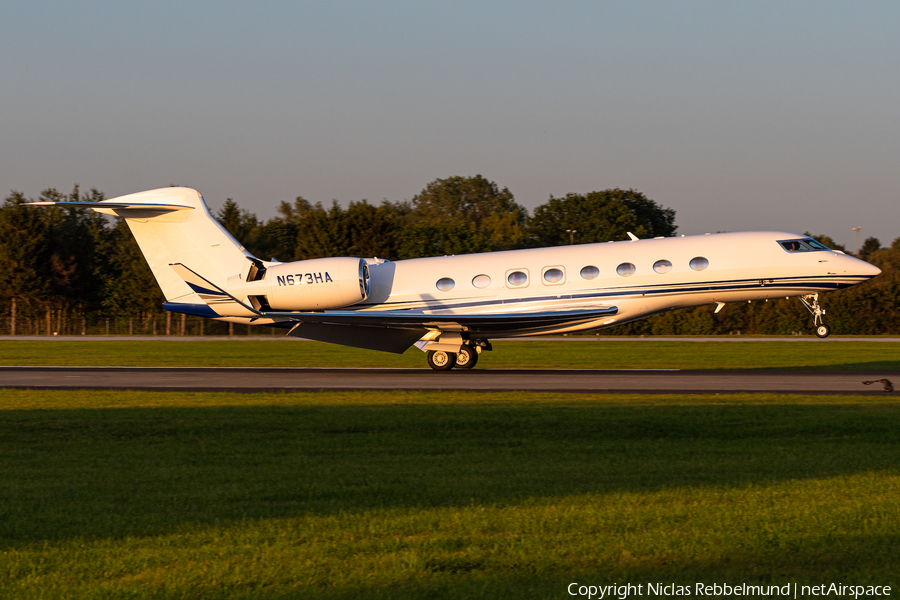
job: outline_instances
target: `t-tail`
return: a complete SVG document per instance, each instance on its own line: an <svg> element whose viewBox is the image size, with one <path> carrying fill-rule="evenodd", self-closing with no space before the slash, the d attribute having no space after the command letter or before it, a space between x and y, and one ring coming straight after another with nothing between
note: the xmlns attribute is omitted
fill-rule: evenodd
<svg viewBox="0 0 900 600"><path fill-rule="evenodd" d="M101 213L123 217L135 238L165 297L166 310L214 318L228 318L236 320L257 319L265 312L332 309L350 306L366 299L369 291L369 272L365 259L340 257L284 263L263 261L251 254L213 217L200 193L190 188L170 187L133 194L99 202L38 202L33 205L84 206Z"/></svg>

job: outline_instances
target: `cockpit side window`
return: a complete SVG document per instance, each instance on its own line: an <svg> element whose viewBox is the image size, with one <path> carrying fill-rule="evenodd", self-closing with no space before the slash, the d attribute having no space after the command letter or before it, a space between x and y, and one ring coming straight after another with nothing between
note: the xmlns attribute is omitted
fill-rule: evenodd
<svg viewBox="0 0 900 600"><path fill-rule="evenodd" d="M788 240L781 240L778 242L784 250L791 253L798 252L821 251L828 251L831 249L817 241L810 238L802 238L804 239Z"/></svg>
<svg viewBox="0 0 900 600"><path fill-rule="evenodd" d="M811 251L811 248L805 244L804 244L802 240L783 240L778 242L782 247L786 251L790 253L801 252L807 252Z"/></svg>

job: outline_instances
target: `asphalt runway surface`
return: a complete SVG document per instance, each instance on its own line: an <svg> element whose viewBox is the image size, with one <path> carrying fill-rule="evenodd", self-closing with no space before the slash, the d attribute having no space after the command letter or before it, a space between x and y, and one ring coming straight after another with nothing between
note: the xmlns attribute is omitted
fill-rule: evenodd
<svg viewBox="0 0 900 600"><path fill-rule="evenodd" d="M374 369L185 367L61 367L39 366L17 367L0 367L0 387L26 389L83 389L106 390L271 392L335 390L400 390L509 392L642 393L646 394L764 392L802 394L861 394L891 396L881 384L863 385L863 381L887 378L900 386L900 371L696 370L523 370L480 369L437 372L427 369Z"/></svg>

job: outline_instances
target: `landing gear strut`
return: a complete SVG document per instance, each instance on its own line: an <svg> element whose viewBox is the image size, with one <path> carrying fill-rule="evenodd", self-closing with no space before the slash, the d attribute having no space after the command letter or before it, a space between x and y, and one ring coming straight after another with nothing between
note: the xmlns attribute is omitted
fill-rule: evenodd
<svg viewBox="0 0 900 600"><path fill-rule="evenodd" d="M825 338L829 336L830 332L830 327L824 323L823 317L826 311L822 309L818 301L818 294L810 294L798 298L814 317L815 334L820 338Z"/></svg>

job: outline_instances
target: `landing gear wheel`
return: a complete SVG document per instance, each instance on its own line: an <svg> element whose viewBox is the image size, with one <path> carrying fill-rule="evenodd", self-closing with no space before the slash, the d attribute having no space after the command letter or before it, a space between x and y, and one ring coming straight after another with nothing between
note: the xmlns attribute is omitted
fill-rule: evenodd
<svg viewBox="0 0 900 600"><path fill-rule="evenodd" d="M456 356L456 368L465 369L471 369L476 365L479 355L473 347L465 345L461 347L460 351Z"/></svg>
<svg viewBox="0 0 900 600"><path fill-rule="evenodd" d="M821 324L816 327L815 334L820 338L825 338L829 336L830 332L830 327L825 324Z"/></svg>
<svg viewBox="0 0 900 600"><path fill-rule="evenodd" d="M427 361L430 367L435 370L440 371L450 370L456 365L457 359L457 354L443 351L427 351Z"/></svg>

